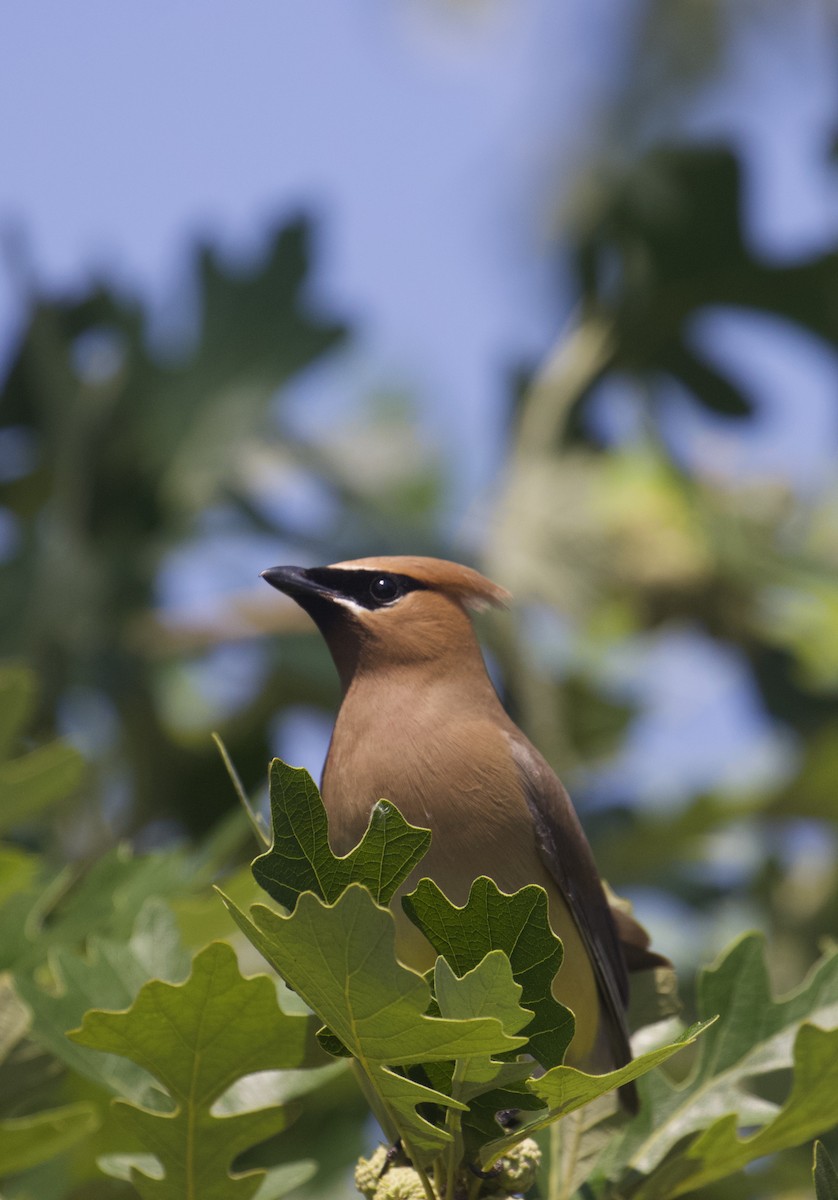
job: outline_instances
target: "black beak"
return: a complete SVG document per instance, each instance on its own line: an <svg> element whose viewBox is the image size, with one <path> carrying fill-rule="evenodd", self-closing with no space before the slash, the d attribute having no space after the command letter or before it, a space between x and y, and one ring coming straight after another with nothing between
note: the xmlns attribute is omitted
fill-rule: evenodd
<svg viewBox="0 0 838 1200"><path fill-rule="evenodd" d="M259 573L270 585L287 595L308 610L312 603L325 600L330 601L334 599L335 591L311 576L318 574L297 566L274 566Z"/></svg>
<svg viewBox="0 0 838 1200"><path fill-rule="evenodd" d="M266 569L260 573L261 578L265 579L271 586L295 599L299 596L321 590L318 585L308 578L306 569L295 566L277 566Z"/></svg>
<svg viewBox="0 0 838 1200"><path fill-rule="evenodd" d="M311 588L311 584L306 580L304 568L300 566L269 566L268 571L258 571L260 576L279 592L284 592L288 595L292 595L296 592L306 592Z"/></svg>

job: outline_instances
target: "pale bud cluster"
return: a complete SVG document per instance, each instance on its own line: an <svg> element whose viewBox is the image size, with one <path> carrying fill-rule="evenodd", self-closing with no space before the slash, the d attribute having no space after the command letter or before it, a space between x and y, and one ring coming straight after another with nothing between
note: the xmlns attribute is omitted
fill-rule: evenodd
<svg viewBox="0 0 838 1200"><path fill-rule="evenodd" d="M391 1167L382 1178L376 1191L373 1196L373 1200L427 1200L426 1193L418 1174L411 1167Z"/></svg>
<svg viewBox="0 0 838 1200"><path fill-rule="evenodd" d="M388 1153L386 1146L380 1145L369 1158L359 1157L354 1174L355 1185L360 1193L369 1200L373 1200L387 1165Z"/></svg>
<svg viewBox="0 0 838 1200"><path fill-rule="evenodd" d="M412 1167L388 1166L388 1149L382 1145L377 1148L369 1158L360 1158L355 1170L355 1183L360 1193L368 1200L428 1200L419 1175ZM533 1186L541 1160L541 1151L534 1139L524 1139L499 1161L499 1172L485 1185L492 1190L484 1195L486 1200L506 1200L511 1196L520 1196Z"/></svg>
<svg viewBox="0 0 838 1200"><path fill-rule="evenodd" d="M533 1139L529 1138L523 1140L514 1147L499 1161L500 1172L493 1182L503 1193L509 1194L524 1193L534 1185L542 1156L539 1146Z"/></svg>

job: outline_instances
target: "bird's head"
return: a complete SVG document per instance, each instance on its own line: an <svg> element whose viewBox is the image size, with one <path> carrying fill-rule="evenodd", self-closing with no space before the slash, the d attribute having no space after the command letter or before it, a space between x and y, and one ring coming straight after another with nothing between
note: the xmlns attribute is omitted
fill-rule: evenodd
<svg viewBox="0 0 838 1200"><path fill-rule="evenodd" d="M509 594L471 568L440 559L412 556L388 556L353 560L315 568L276 566L261 572L266 581L296 601L316 622L330 649L345 688L359 669L378 671L421 664L445 663L455 656L461 660L475 659L483 665L466 610L506 604Z"/></svg>

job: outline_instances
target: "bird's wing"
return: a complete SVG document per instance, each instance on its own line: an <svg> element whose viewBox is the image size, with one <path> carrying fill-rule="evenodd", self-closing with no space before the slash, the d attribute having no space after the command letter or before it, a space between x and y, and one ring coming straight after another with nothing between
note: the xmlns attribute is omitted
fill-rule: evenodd
<svg viewBox="0 0 838 1200"><path fill-rule="evenodd" d="M617 1067L631 1060L625 1012L628 1002L628 978L625 960L615 924L589 845L563 785L546 762L523 736L516 731L507 733L513 756L533 820L539 852L546 866L559 888L578 927L593 966L608 1024L609 1038Z"/></svg>

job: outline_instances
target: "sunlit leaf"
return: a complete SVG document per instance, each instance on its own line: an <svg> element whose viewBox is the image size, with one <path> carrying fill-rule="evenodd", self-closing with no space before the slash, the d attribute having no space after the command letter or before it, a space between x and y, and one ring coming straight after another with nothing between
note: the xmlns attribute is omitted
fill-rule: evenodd
<svg viewBox="0 0 838 1200"><path fill-rule="evenodd" d="M661 1183L653 1177L648 1188L641 1189L640 1196L678 1196L733 1174L754 1160L798 1145L838 1123L838 1029L825 1031L804 1023L795 1039L792 1065L794 1074L791 1092L776 1117L755 1134L740 1136L743 1120L736 1112L729 1113L717 1120L690 1145L684 1155L671 1164L665 1163L659 1178L668 1180L665 1190L661 1190Z"/></svg>
<svg viewBox="0 0 838 1200"><path fill-rule="evenodd" d="M678 1085L658 1072L640 1083L641 1111L603 1158L604 1168L611 1176L626 1168L650 1176L642 1193L644 1197L663 1197L692 1186L685 1180L719 1178L722 1163L732 1172L759 1155L809 1138L838 1120L838 1089L831 1075L838 1065L838 1036L823 1031L838 1026L838 948L828 951L797 990L779 1001L771 993L761 936L749 935L734 943L715 966L700 973L698 992L699 1016L705 1019L717 1012L720 1018L700 1040L695 1065L687 1080ZM755 1086L761 1076L795 1066L793 1090L782 1108L758 1094ZM740 1142L736 1131L756 1127L760 1132ZM820 1079L832 1081L834 1102ZM816 1030L803 1021L824 1027Z"/></svg>
<svg viewBox="0 0 838 1200"><path fill-rule="evenodd" d="M316 1174L317 1164L308 1160L268 1169L263 1175L262 1180L251 1200L276 1200L306 1183ZM138 1173L153 1179L163 1179L163 1169L155 1155L141 1154L113 1154L101 1156L97 1161L101 1171L112 1178L131 1182L136 1179Z"/></svg>
<svg viewBox="0 0 838 1200"><path fill-rule="evenodd" d="M301 894L293 914L284 917L260 905L252 907L250 919L227 900L228 908L242 931L350 1051L392 1113L412 1159L427 1165L452 1138L418 1114L416 1105L429 1102L448 1108L465 1105L398 1073L394 1068L476 1055L491 1055L524 1045L527 1039L508 1036L497 1017L457 1020L426 1015L430 999L430 990L424 979L398 962L395 956L395 923L389 910L379 907L364 888L353 882L331 906L311 893Z"/></svg>
<svg viewBox="0 0 838 1200"><path fill-rule="evenodd" d="M442 1017L462 1020L482 1016L499 1018L507 1035L516 1035L529 1023L532 1014L520 1006L521 986L514 981L508 957L498 949L489 953L478 965L461 977L456 974L443 957L437 959L434 971L434 994ZM532 1060L499 1062L496 1056L516 1049L516 1043L511 1039L506 1049L499 1043L492 1055L484 1053L461 1056L444 1067L444 1090L458 1101L470 1104L476 1097L508 1086L521 1084L532 1072ZM454 1167L463 1159L470 1128L465 1128L462 1113L451 1111L446 1122L454 1140L449 1150L449 1161ZM427 1076L434 1085L440 1076L430 1069Z"/></svg>
<svg viewBox="0 0 838 1200"><path fill-rule="evenodd" d="M187 1194L206 1200L252 1199L262 1182L262 1172L230 1175L230 1164L241 1152L284 1129L294 1115L293 1109L278 1106L220 1117L213 1114L213 1106L235 1081L251 1073L268 1069L297 1068L322 1062L323 1057L316 1045L312 1018L284 1015L277 1005L275 987L265 975L247 979L240 976L234 952L226 943L213 942L195 958L189 979L184 984L146 983L128 1012L87 1012L81 1029L71 1034L72 1039L89 1048L127 1057L154 1076L170 1096L172 1107L169 1112L155 1112L116 1100L115 1115L144 1148L159 1160L165 1175L154 1179L136 1170L131 1175L135 1186L146 1200L180 1200Z"/></svg>
<svg viewBox="0 0 838 1200"><path fill-rule="evenodd" d="M434 970L434 992L441 1016L450 1019L465 1020L477 1017L492 1017L500 1021L509 1040L505 1047L499 1042L492 1054L496 1056L518 1049L522 1040L516 1037L531 1020L531 1013L520 1006L521 986L514 981L508 958L500 951L492 951L474 968L461 977L457 976L443 957L438 958ZM451 1092L457 1099L467 1102L492 1087L527 1078L533 1068L531 1063L501 1062L486 1053L460 1057L455 1065Z"/></svg>
<svg viewBox="0 0 838 1200"><path fill-rule="evenodd" d="M512 1143L579 1109L627 1083L641 1078L698 1038L713 1024L713 1020L691 1026L673 1042L657 1048L634 1058L623 1067L601 1075L592 1075L568 1066L558 1066L529 1082L528 1087L549 1111L538 1117L511 1136L507 1135L483 1147L481 1156L485 1164L493 1161Z"/></svg>

